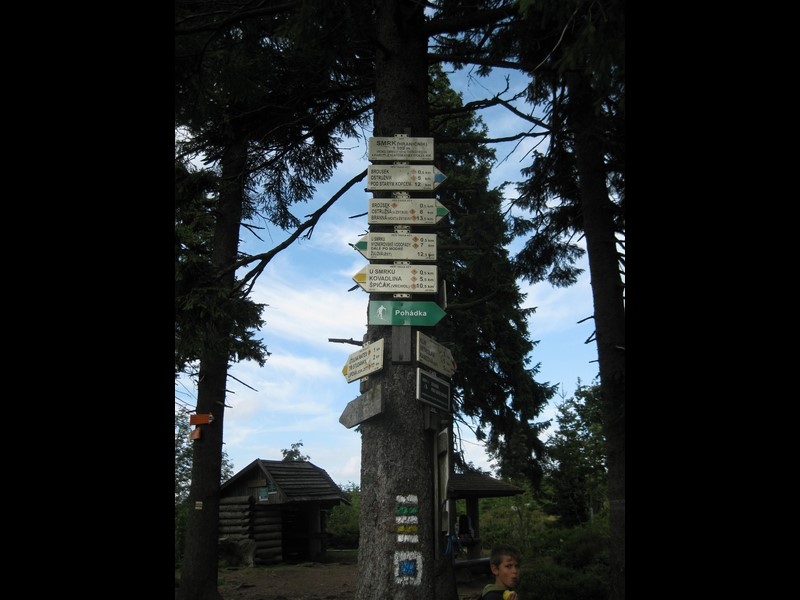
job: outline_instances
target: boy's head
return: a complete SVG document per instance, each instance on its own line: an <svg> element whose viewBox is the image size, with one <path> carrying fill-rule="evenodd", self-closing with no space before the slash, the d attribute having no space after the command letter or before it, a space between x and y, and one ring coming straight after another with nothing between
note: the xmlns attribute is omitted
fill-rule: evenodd
<svg viewBox="0 0 800 600"><path fill-rule="evenodd" d="M492 548L490 559L490 565L499 566L502 562L505 556L512 558L518 565L521 561L520 552L514 547L510 545L499 545Z"/></svg>
<svg viewBox="0 0 800 600"><path fill-rule="evenodd" d="M519 583L520 575L520 554L518 550L512 546L508 545L500 545L493 547L490 558L490 567L492 572L495 577L495 584L500 586L504 589L515 589Z"/></svg>

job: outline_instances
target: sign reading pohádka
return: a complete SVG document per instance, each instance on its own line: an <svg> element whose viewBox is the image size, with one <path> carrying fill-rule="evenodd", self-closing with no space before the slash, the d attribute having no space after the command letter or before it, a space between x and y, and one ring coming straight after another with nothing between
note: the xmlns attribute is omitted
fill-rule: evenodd
<svg viewBox="0 0 800 600"><path fill-rule="evenodd" d="M396 136L392 137L370 137L368 147L368 158L372 161L432 161L434 157L434 139L430 137L417 137Z"/></svg>
<svg viewBox="0 0 800 600"><path fill-rule="evenodd" d="M346 378L348 383L361 378L367 375L383 368L384 342L383 337L349 356L347 362L341 371Z"/></svg>
<svg viewBox="0 0 800 600"><path fill-rule="evenodd" d="M434 225L450 212L436 198L370 198L368 208L368 224L389 225L393 224L404 225Z"/></svg>
<svg viewBox="0 0 800 600"><path fill-rule="evenodd" d="M417 331L416 360L421 363L448 377L452 376L456 369L456 364L450 350L437 342L432 338L427 336L421 332Z"/></svg>
<svg viewBox="0 0 800 600"><path fill-rule="evenodd" d="M447 177L433 165L369 165L368 169L367 182L367 190L393 190L430 191L436 189Z"/></svg>
<svg viewBox="0 0 800 600"><path fill-rule="evenodd" d="M367 259L435 261L437 257L436 234L404 233L378 233L372 232L361 238L353 247Z"/></svg>
<svg viewBox="0 0 800 600"><path fill-rule="evenodd" d="M436 266L413 264L406 265L370 264L361 269L352 279L367 292L398 293L437 293L438 270Z"/></svg>
<svg viewBox="0 0 800 600"><path fill-rule="evenodd" d="M368 325L434 326L447 314L436 302L426 301L369 301Z"/></svg>

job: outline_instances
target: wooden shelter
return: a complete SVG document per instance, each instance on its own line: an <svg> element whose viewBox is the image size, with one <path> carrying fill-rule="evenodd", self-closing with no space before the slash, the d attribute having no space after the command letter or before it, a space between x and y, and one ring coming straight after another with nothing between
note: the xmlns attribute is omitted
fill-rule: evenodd
<svg viewBox="0 0 800 600"><path fill-rule="evenodd" d="M324 470L306 461L281 461L257 459L222 484L220 491L220 541L239 543L254 549L252 563L257 564L273 564L290 560L316 560L325 550L327 512L340 503L350 504L349 499Z"/></svg>
<svg viewBox="0 0 800 600"><path fill-rule="evenodd" d="M461 545L467 549L468 559L480 559L482 548L480 534L479 498L488 497L501 497L517 495L524 493L524 489L480 473L455 473L450 476L447 487L448 500L450 501L450 514L453 514L455 499L466 499L466 514L459 516L456 522L459 526L458 534Z"/></svg>

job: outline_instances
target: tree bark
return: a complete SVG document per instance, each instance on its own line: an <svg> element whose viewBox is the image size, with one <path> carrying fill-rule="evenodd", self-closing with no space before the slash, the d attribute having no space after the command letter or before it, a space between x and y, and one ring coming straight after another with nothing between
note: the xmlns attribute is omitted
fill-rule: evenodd
<svg viewBox="0 0 800 600"><path fill-rule="evenodd" d="M216 282L222 293L209 301L219 308L214 312L222 317L207 323L207 343L200 360L197 406L198 414L212 413L214 417L213 423L201 426L201 437L193 442L192 478L189 496L190 511L187 526L184 554L178 600L222 600L217 588L218 582L219 493L221 482L224 413L230 342L232 326L228 311L218 306L219 298L229 298L235 284L235 271L230 268L237 256L244 193L242 179L246 164L246 138L231 136L232 140L224 154L221 164L222 181L214 235L212 260L214 272L219 274Z"/></svg>
<svg viewBox="0 0 800 600"><path fill-rule="evenodd" d="M366 342L384 341L384 364L382 370L370 375L360 386L361 394L376 386L381 386L386 399L383 412L361 423L362 445L360 535L356 600L387 598L394 600L427 600L455 598L455 585L449 597L435 595L436 573L439 567L435 551L435 521L434 465L435 428L428 428L431 407L416 399L416 371L411 358L415 327L371 326L367 328ZM376 60L376 98L374 114L374 136L400 135L428 136L427 91L428 86L427 39L423 31L424 17L422 4L405 0L386 0L376 4L377 55ZM391 300L393 295L372 293L369 300ZM393 228L371 226L370 231L389 230ZM376 193L375 197L391 197L391 193Z"/></svg>
<svg viewBox="0 0 800 600"><path fill-rule="evenodd" d="M570 128L575 136L575 148L594 307L594 315L603 407L603 423L606 441L606 453L608 473L608 495L610 510L610 600L624 600L625 596L625 316L624 287L620 275L613 217L613 205L608 195L599 126L595 114L592 89L587 75L579 73L569 73L567 78L570 100Z"/></svg>

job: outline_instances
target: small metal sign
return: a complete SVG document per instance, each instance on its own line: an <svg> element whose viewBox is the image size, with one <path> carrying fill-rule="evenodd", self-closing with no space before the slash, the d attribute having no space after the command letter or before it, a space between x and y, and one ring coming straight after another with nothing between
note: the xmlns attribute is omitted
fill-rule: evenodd
<svg viewBox="0 0 800 600"><path fill-rule="evenodd" d="M418 400L429 404L448 413L450 412L450 384L434 375L418 368L416 370L416 395Z"/></svg>

